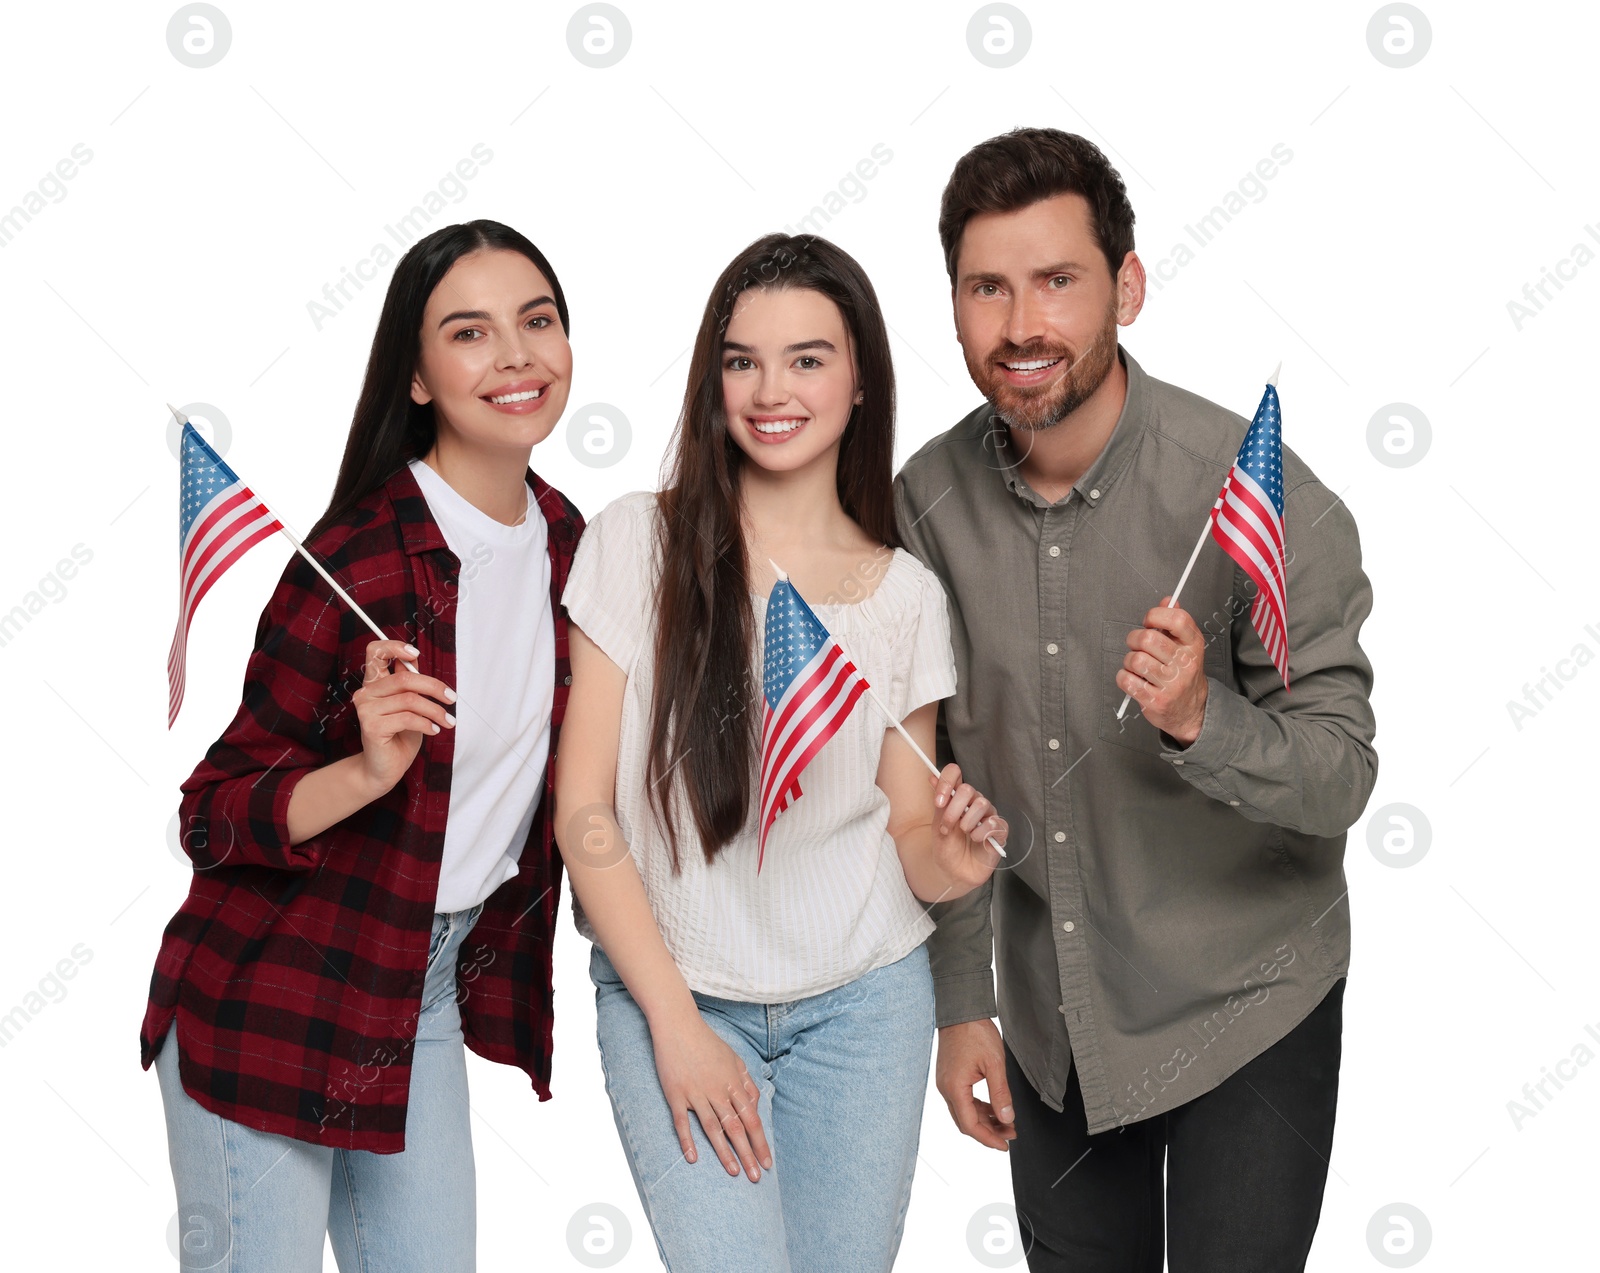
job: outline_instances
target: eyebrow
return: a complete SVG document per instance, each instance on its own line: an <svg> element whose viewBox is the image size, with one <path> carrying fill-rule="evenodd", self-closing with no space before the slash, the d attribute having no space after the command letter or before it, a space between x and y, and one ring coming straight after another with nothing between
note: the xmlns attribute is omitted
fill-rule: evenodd
<svg viewBox="0 0 1600 1273"><path fill-rule="evenodd" d="M781 351L784 355L811 349L819 349L837 353L837 348L833 343L825 339L818 338L788 345ZM751 347L731 341L724 341L724 349L741 353L748 354L755 352Z"/></svg>
<svg viewBox="0 0 1600 1273"><path fill-rule="evenodd" d="M491 315L484 311L457 311L449 314L440 320L438 326L442 328L446 324L452 321L464 319L468 320L487 321L491 320ZM543 305L554 305L554 300L548 294L526 302L516 311L520 315Z"/></svg>
<svg viewBox="0 0 1600 1273"><path fill-rule="evenodd" d="M1037 279L1052 277L1061 273L1082 272L1086 268L1080 263L1069 260L1064 260L1030 271L1030 277ZM989 282L1000 283L1007 280L1003 274L991 272L972 272L964 275L961 280L962 284L968 284L980 282Z"/></svg>

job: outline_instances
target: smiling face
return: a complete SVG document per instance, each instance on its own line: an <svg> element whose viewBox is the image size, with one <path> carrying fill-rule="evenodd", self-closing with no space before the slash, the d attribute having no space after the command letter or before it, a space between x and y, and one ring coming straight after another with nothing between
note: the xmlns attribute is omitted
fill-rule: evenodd
<svg viewBox="0 0 1600 1273"><path fill-rule="evenodd" d="M1116 361L1117 325L1133 322L1143 293L1134 298L1125 276L1139 268L1132 252L1115 280L1095 237L1088 202L1078 194L1065 194L1041 200L1017 211L974 215L964 227L957 260L954 303L957 331L970 376L1008 426L1035 431L1053 426L1087 400L1103 383Z"/></svg>
<svg viewBox="0 0 1600 1273"><path fill-rule="evenodd" d="M853 345L838 306L824 294L808 288L757 288L745 290L735 303L723 343L722 368L723 403L730 436L752 462L770 471L795 471L831 454L836 463L840 441L860 393Z"/></svg>
<svg viewBox="0 0 1600 1273"><path fill-rule="evenodd" d="M410 397L418 403L433 403L439 432L449 432L476 448L526 450L549 436L566 405L571 375L571 349L560 321L549 281L530 259L516 251L494 249L471 252L458 259L436 286L425 307Z"/></svg>

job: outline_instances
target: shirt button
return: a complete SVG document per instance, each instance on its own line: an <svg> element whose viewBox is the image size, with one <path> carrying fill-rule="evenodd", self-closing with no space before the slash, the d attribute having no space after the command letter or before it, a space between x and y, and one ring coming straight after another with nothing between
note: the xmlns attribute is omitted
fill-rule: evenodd
<svg viewBox="0 0 1600 1273"><path fill-rule="evenodd" d="M1058 750L1060 745L1057 739L1052 738L1048 740L1048 747L1052 750Z"/></svg>
<svg viewBox="0 0 1600 1273"><path fill-rule="evenodd" d="M572 683L572 676L569 674L563 678L563 684L569 687Z"/></svg>
<svg viewBox="0 0 1600 1273"><path fill-rule="evenodd" d="M1065 838L1065 833L1061 831L1057 831L1054 835L1055 842L1064 842Z"/></svg>
<svg viewBox="0 0 1600 1273"><path fill-rule="evenodd" d="M1231 807L1237 807L1240 803L1240 801L1236 799L1228 801Z"/></svg>
<svg viewBox="0 0 1600 1273"><path fill-rule="evenodd" d="M1058 654L1058 645L1052 642L1047 644L1046 649L1048 654L1053 655Z"/></svg>
<svg viewBox="0 0 1600 1273"><path fill-rule="evenodd" d="M1064 922L1062 926L1064 932L1069 933L1073 932L1075 928L1074 922L1069 920Z"/></svg>
<svg viewBox="0 0 1600 1273"><path fill-rule="evenodd" d="M1096 499L1100 498L1101 492L1098 488L1092 488L1089 493L1091 499Z"/></svg>
<svg viewBox="0 0 1600 1273"><path fill-rule="evenodd" d="M1051 557L1059 557L1061 551L1059 546L1053 545L1049 548L1048 552Z"/></svg>
<svg viewBox="0 0 1600 1273"><path fill-rule="evenodd" d="M1177 758L1172 762L1176 765L1181 765L1185 763L1182 758Z"/></svg>
<svg viewBox="0 0 1600 1273"><path fill-rule="evenodd" d="M1067 1014L1067 1008L1065 1004L1061 1004L1063 1005L1058 1005L1058 1012L1064 1016Z"/></svg>

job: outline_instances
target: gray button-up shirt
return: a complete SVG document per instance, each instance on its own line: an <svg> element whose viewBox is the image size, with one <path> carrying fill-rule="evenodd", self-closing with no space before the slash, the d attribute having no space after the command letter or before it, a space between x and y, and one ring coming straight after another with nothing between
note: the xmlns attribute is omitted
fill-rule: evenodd
<svg viewBox="0 0 1600 1273"><path fill-rule="evenodd" d="M1208 701L1199 738L1183 749L1137 713L1116 720L1126 636L1174 586L1249 426L1243 417L1147 374L1119 347L1128 374L1127 398L1108 445L1064 499L1048 504L1021 477L1007 432L986 403L909 459L894 483L899 526L907 547L940 576L949 595L959 690L940 709L939 747L1010 821L1009 857L983 889L934 910L939 929L930 940L940 1026L997 1015L991 952L998 949L998 1012L1004 1037L1040 1098L1059 1111L1074 1059L1091 1133L1161 1113L1208 1091L1298 1025L1348 967L1350 926L1342 861L1346 830L1364 810L1376 776L1370 666L1357 641L1372 602L1352 515L1291 450L1283 450L1291 691L1286 691L1248 620L1255 587L1215 542L1204 547L1179 601L1207 634ZM1286 432L1294 432L1294 399L1285 404Z"/></svg>

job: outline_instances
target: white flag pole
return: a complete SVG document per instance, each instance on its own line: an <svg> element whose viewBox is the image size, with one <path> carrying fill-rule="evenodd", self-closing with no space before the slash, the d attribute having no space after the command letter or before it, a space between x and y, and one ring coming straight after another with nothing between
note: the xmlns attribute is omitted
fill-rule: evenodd
<svg viewBox="0 0 1600 1273"><path fill-rule="evenodd" d="M328 572L306 549L296 536L289 531L281 518L257 494L256 497L279 524L278 528L295 549L330 586L334 591L358 616L380 640L388 639L385 634L346 591L332 577ZM168 407L181 427L189 423L188 417L169 403ZM404 667L415 674L418 670L414 664L402 661Z"/></svg>
<svg viewBox="0 0 1600 1273"><path fill-rule="evenodd" d="M878 696L874 688L862 677L862 683L868 695L886 720L911 748L932 774L938 776L941 771L893 715ZM985 841L1003 858L1007 857L1005 849L990 834ZM788 574L774 562L771 562L779 580L788 580ZM839 639L830 633L834 640Z"/></svg>
<svg viewBox="0 0 1600 1273"><path fill-rule="evenodd" d="M1168 608L1177 608L1179 600L1179 596L1203 547L1210 535L1212 514L1208 513L1206 522L1168 603ZM1116 713L1116 720L1122 720L1131 700L1131 695L1126 693ZM1280 362L1267 383L1275 388L1283 364Z"/></svg>
<svg viewBox="0 0 1600 1273"><path fill-rule="evenodd" d="M1168 604L1169 608L1177 607L1181 590L1210 534L1210 517L1208 513L1207 521L1196 543ZM1122 720L1131 700L1131 694L1125 694L1116 714L1116 720Z"/></svg>

